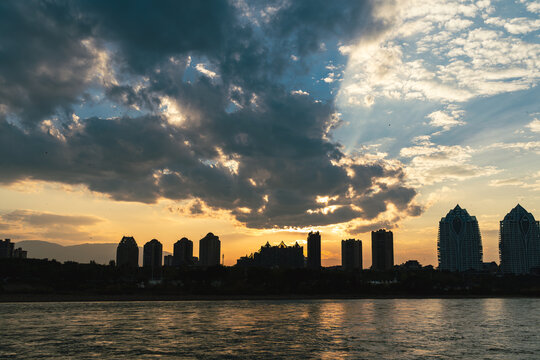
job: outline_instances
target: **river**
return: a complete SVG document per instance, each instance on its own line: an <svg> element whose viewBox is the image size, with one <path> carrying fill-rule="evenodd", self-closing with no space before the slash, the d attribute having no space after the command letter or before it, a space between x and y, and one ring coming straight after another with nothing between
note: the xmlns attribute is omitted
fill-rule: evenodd
<svg viewBox="0 0 540 360"><path fill-rule="evenodd" d="M265 359L454 359L540 359L540 299L372 299L350 300L281 300L138 302L88 302L0 303L0 359L18 358L131 359L159 358L164 359L232 359L236 358Z"/></svg>

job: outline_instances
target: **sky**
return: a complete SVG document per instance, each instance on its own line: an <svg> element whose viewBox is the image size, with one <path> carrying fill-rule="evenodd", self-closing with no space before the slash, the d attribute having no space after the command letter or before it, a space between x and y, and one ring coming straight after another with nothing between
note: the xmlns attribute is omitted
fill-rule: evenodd
<svg viewBox="0 0 540 360"><path fill-rule="evenodd" d="M308 231L317 230L322 234L322 264L328 266L341 264L341 239L355 238L363 241L364 268L371 265L370 231L384 228L393 230L396 265L415 258L423 264L437 265L437 222L457 203L478 219L483 241L484 261L498 261L498 222L518 203L540 218L540 1L514 0L287 1L210 0L166 1L36 1L0 1L0 239L50 241L65 245L121 241L123 235L134 236L140 246L154 237L160 240L167 252L183 236L194 241L194 253L198 255L198 240L211 231L220 237L226 266L268 242L305 245Z"/></svg>

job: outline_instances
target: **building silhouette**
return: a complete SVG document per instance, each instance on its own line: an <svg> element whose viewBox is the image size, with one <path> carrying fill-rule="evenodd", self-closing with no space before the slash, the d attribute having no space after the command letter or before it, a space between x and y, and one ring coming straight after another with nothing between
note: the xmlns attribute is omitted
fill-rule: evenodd
<svg viewBox="0 0 540 360"><path fill-rule="evenodd" d="M481 270L483 265L482 258L482 245L480 231L476 217L469 215L467 211L457 204L454 209L450 210L446 216L440 220L439 226L438 243L438 250L439 270L458 271L476 270L477 271Z"/></svg>
<svg viewBox="0 0 540 360"><path fill-rule="evenodd" d="M342 268L345 270L362 270L363 266L362 255L362 244L361 240L349 239L347 240L342 240L341 244L342 264Z"/></svg>
<svg viewBox="0 0 540 360"><path fill-rule="evenodd" d="M521 274L530 273L532 269L540 267L540 228L539 223L536 219L519 204L509 212L500 223L500 239L499 243L500 257L500 269L505 273Z"/></svg>
<svg viewBox="0 0 540 360"><path fill-rule="evenodd" d="M303 247L299 246L297 242L292 246L288 246L282 242L276 246L271 246L268 242L256 252L248 256L242 257L237 260L237 267L252 267L275 268L304 268L304 262Z"/></svg>
<svg viewBox="0 0 540 360"><path fill-rule="evenodd" d="M154 270L157 269L161 269L162 265L162 245L157 239L153 239L144 245L143 252L143 268L150 268Z"/></svg>
<svg viewBox="0 0 540 360"><path fill-rule="evenodd" d="M27 251L23 250L20 246L19 248L15 248L13 251L13 258L24 259L28 258L27 257Z"/></svg>
<svg viewBox="0 0 540 360"><path fill-rule="evenodd" d="M174 266L174 256L172 255L165 255L164 258L164 266Z"/></svg>
<svg viewBox="0 0 540 360"><path fill-rule="evenodd" d="M320 269L321 265L321 236L319 232L309 232L307 240L307 267L313 269Z"/></svg>
<svg viewBox="0 0 540 360"><path fill-rule="evenodd" d="M207 235L200 240L199 251L199 265L204 267L217 266L220 264L220 241L218 236L216 236L212 233L208 233Z"/></svg>
<svg viewBox="0 0 540 360"><path fill-rule="evenodd" d="M371 235L372 239L372 264L371 269L376 270L383 271L392 269L394 265L393 238L393 233L384 229L381 229L377 231L372 231Z"/></svg>
<svg viewBox="0 0 540 360"><path fill-rule="evenodd" d="M418 260L407 260L407 261L399 266L401 269L406 270L418 270L422 269L422 265L420 264Z"/></svg>
<svg viewBox="0 0 540 360"><path fill-rule="evenodd" d="M490 262L483 262L482 266L482 270L485 272L491 273L494 274L499 272L499 265L494 261Z"/></svg>
<svg viewBox="0 0 540 360"><path fill-rule="evenodd" d="M174 256L173 262L174 266L188 266L193 264L193 242L185 237L183 237L174 244L173 251L173 258Z"/></svg>
<svg viewBox="0 0 540 360"><path fill-rule="evenodd" d="M133 237L124 236L121 240L117 247L116 262L117 266L121 267L123 266L134 267L138 267L139 251L138 245Z"/></svg>
<svg viewBox="0 0 540 360"><path fill-rule="evenodd" d="M0 258L11 258L13 257L14 247L14 243L11 242L11 239L6 238L5 240L0 240Z"/></svg>

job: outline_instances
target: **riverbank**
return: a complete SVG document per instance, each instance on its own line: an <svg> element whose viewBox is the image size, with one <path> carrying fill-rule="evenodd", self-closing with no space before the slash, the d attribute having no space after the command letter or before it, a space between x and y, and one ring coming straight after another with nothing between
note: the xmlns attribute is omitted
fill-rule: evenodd
<svg viewBox="0 0 540 360"><path fill-rule="evenodd" d="M345 300L368 299L451 299L512 298L540 298L540 295L474 295L470 294L458 295L428 295L400 294L390 295L386 294L376 295L372 294L364 295L327 294L315 295L288 294L280 295L178 295L146 294L112 295L90 294L0 294L0 303L21 303L25 302L29 303L48 302L127 302L150 301L266 301L281 300L285 301L290 300Z"/></svg>
<svg viewBox="0 0 540 360"><path fill-rule="evenodd" d="M459 298L540 297L540 275L507 275L498 273L480 272L455 273L438 271L431 268L409 269L396 268L385 272L368 270L344 271L338 268L306 269L276 269L225 267L205 268L184 268L164 267L160 274L150 273L143 268L121 268L97 264L59 263L54 261L27 259L23 260L9 259L0 262L0 302L83 301L141 301L222 300L270 300L396 298Z"/></svg>

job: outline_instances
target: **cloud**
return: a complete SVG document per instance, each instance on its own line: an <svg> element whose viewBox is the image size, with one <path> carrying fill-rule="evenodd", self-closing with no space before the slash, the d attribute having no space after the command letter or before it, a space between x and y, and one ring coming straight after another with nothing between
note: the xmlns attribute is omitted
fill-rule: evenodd
<svg viewBox="0 0 540 360"><path fill-rule="evenodd" d="M536 118L534 120L529 123L529 124L525 126L530 129L530 131L537 133L540 133L540 120Z"/></svg>
<svg viewBox="0 0 540 360"><path fill-rule="evenodd" d="M196 215L204 213L201 202L197 200L190 206L189 211L191 214Z"/></svg>
<svg viewBox="0 0 540 360"><path fill-rule="evenodd" d="M468 146L455 145L451 146L434 144L429 136L419 136L412 140L416 145L400 149L400 156L406 160L405 170L412 181L411 184L415 186L423 186L450 180L459 181L482 176L490 176L500 173L501 169L492 165L476 165L476 159L492 151L502 150L506 153L510 150L517 152L528 152L540 154L540 142L536 141L522 142L498 142L475 148ZM515 178L490 180L489 185L496 187L511 185L535 189L539 186L535 183L536 176L527 176L520 179Z"/></svg>
<svg viewBox="0 0 540 360"><path fill-rule="evenodd" d="M381 10L377 1L347 1L341 0L330 2L323 0L313 0L304 2L274 1L269 2L276 4L287 4L278 6L279 10L275 12L268 23L268 29L276 33L279 38L286 41L287 48L295 49L294 54L301 55L320 50L323 40L333 36L344 42L360 37L366 39L370 39L376 37L389 26L389 22L375 15ZM264 0L262 3L267 4Z"/></svg>
<svg viewBox="0 0 540 360"><path fill-rule="evenodd" d="M512 34L524 34L535 31L540 29L540 19L532 19L523 17L519 18L504 19L497 17L492 17L485 20L485 23L489 24L493 24L499 26L504 27L506 31Z"/></svg>
<svg viewBox="0 0 540 360"><path fill-rule="evenodd" d="M496 187L510 186L514 187L518 187L524 189L530 189L533 191L540 191L540 182L539 178L540 172L530 175L525 175L519 178L512 178L494 179L489 182L489 186Z"/></svg>
<svg viewBox="0 0 540 360"><path fill-rule="evenodd" d="M73 227L94 225L104 220L94 216L80 215L62 215L44 212L25 210L17 210L1 215L2 220L10 223L17 222L35 227L67 226Z"/></svg>
<svg viewBox="0 0 540 360"><path fill-rule="evenodd" d="M200 63L195 66L195 67L197 71L208 77L213 79L214 78L218 77L218 74L206 68L204 64Z"/></svg>
<svg viewBox="0 0 540 360"><path fill-rule="evenodd" d="M104 219L98 217L86 215L68 215L20 209L5 213L0 215L0 227L9 233L11 237L20 238L35 238L58 239L63 239L72 241L93 239L94 235L86 229L104 221Z"/></svg>
<svg viewBox="0 0 540 360"><path fill-rule="evenodd" d="M26 124L36 123L36 120L52 114L59 109L69 109L79 96L95 81L99 82L99 76L106 60L96 48L90 37L90 28L84 19L80 20L73 16L71 6L55 2L30 1L25 3L15 2L1 2L0 7L0 88L0 103L5 110Z"/></svg>
<svg viewBox="0 0 540 360"><path fill-rule="evenodd" d="M422 138L416 146L402 148L400 152L400 156L409 160L407 171L416 186L428 185L450 180L464 180L470 178L482 176L488 176L499 172L494 166L479 166L472 163L472 156L477 150L470 147L465 147L458 145L449 146L443 145L437 145L429 141Z"/></svg>
<svg viewBox="0 0 540 360"><path fill-rule="evenodd" d="M382 228L387 229L394 229L396 226L396 222L392 222L387 220L383 220L374 223L370 223L362 225L359 225L349 230L351 234L359 234L378 230Z"/></svg>
<svg viewBox="0 0 540 360"><path fill-rule="evenodd" d="M438 101L445 103L463 102L476 98L533 88L540 79L540 66L536 60L540 54L540 44L533 39L529 40L514 36L538 30L540 26L540 20L533 18L505 18L490 16L493 9L489 2L481 3L440 0L428 4L415 0L400 1L393 7L394 27L389 28L374 41L359 40L356 45L342 46L341 52L349 56L339 94L342 104L368 106L373 102L364 102L364 98L369 95L375 99Z"/></svg>
<svg viewBox="0 0 540 360"><path fill-rule="evenodd" d="M0 102L4 105L0 118L0 182L6 184L32 179L84 185L115 200L153 203L162 199L198 201L207 209L224 210L249 227L261 228L317 226L347 222L356 219L373 219L390 210L399 212L404 216L418 213L414 200L417 192L406 184L404 171L393 162L347 154L340 143L331 140L330 131L339 125L333 100L317 101L309 94L291 93L290 79L298 67L304 72L311 64L303 59L325 50L322 44L339 39L344 44L360 37L370 42L389 26L390 21L375 15L380 5L371 1L254 2L233 4L226 0L194 1L166 1L157 6L148 2L104 1L57 3L2 3L3 12L21 21L7 19L10 31L0 32L11 53L0 61L0 78L3 83L22 90L19 95L0 93ZM81 107L92 113L91 98L101 98L98 108L107 104L121 113L89 116L74 113ZM19 222L46 219L61 222L69 219L24 213L18 215ZM324 195L334 200L323 204L316 201ZM203 208L195 204L189 210L196 215Z"/></svg>
<svg viewBox="0 0 540 360"><path fill-rule="evenodd" d="M520 0L521 3L525 4L527 11L531 12L532 13L540 13L540 1L534 0Z"/></svg>
<svg viewBox="0 0 540 360"><path fill-rule="evenodd" d="M512 150L518 152L524 151L527 152L534 152L540 155L540 141L529 141L527 142L510 142L506 143L500 142L494 143L488 146L487 145L487 149L495 149Z"/></svg>
<svg viewBox="0 0 540 360"><path fill-rule="evenodd" d="M435 127L440 127L444 130L450 130L452 127L465 124L465 122L461 120L464 112L456 109L454 109L447 111L436 111L431 113L426 116L431 120L429 124Z"/></svg>
<svg viewBox="0 0 540 360"><path fill-rule="evenodd" d="M515 178L509 178L507 179L499 179L491 180L489 184L489 185L494 187L507 186L521 186L525 184L522 180Z"/></svg>
<svg viewBox="0 0 540 360"><path fill-rule="evenodd" d="M364 104L368 107L372 106L373 105L375 101L373 96L368 94L364 98Z"/></svg>
<svg viewBox="0 0 540 360"><path fill-rule="evenodd" d="M399 223L403 218L411 216L419 216L424 211L424 207L420 205L408 206L407 210L400 209L391 203L387 212L380 213L375 217L371 219L360 219L350 222L347 226L347 232L351 234L359 234L384 228L389 229L394 229L399 227Z"/></svg>

